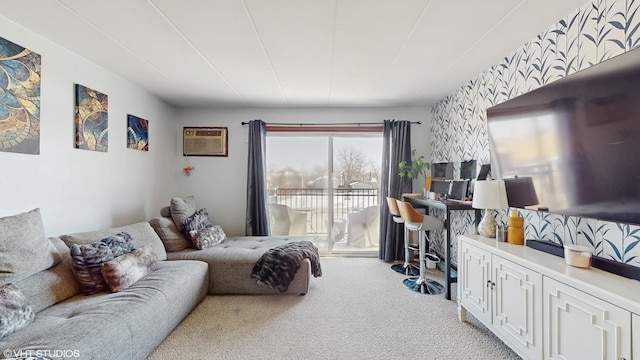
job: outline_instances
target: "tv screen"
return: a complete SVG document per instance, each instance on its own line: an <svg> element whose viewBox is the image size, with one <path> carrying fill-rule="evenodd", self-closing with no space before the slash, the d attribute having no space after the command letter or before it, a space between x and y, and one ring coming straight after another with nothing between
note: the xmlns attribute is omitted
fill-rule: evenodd
<svg viewBox="0 0 640 360"><path fill-rule="evenodd" d="M531 176L539 201L538 207L547 207L550 212L620 222L640 224L640 82L640 50L634 50L586 69L488 109L487 113L492 171L497 179L519 176Z"/></svg>

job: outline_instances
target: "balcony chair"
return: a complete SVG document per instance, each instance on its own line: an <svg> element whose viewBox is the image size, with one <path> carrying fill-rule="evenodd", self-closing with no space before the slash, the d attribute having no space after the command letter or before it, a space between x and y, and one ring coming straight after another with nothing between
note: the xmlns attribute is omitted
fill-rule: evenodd
<svg viewBox="0 0 640 360"><path fill-rule="evenodd" d="M356 246L362 248L374 247L378 246L379 232L380 209L378 205L368 207L360 211L347 214L347 245Z"/></svg>
<svg viewBox="0 0 640 360"><path fill-rule="evenodd" d="M276 204L269 204L269 214L271 233L272 236L307 236L307 213L296 211L286 205Z"/></svg>
<svg viewBox="0 0 640 360"><path fill-rule="evenodd" d="M391 197L386 197L388 208L394 222L399 224L403 224L404 242L404 264L395 264L391 266L391 269L396 272L409 276L418 276L418 269L413 265L410 262L411 259L409 239L409 232L408 228L404 224L404 220L401 216L396 199Z"/></svg>
<svg viewBox="0 0 640 360"><path fill-rule="evenodd" d="M435 281L425 278L426 264L426 244L427 240L426 231L431 231L444 229L444 222L441 220L432 216L418 213L409 202L397 201L398 207L406 228L410 231L414 231L419 233L419 276L404 279L403 284L411 290L425 294L441 294L444 290L444 286Z"/></svg>

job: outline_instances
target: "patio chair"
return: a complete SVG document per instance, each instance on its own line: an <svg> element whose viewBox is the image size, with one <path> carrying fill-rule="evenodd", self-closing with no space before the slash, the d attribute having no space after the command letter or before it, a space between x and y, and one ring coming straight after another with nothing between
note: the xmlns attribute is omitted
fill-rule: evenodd
<svg viewBox="0 0 640 360"><path fill-rule="evenodd" d="M356 246L361 248L378 247L379 231L380 209L378 205L368 207L360 211L348 214L347 217L347 245Z"/></svg>
<svg viewBox="0 0 640 360"><path fill-rule="evenodd" d="M271 233L272 236L286 236L290 235L295 236L303 236L307 235L307 213L296 211L286 205L276 204L269 204L269 213Z"/></svg>

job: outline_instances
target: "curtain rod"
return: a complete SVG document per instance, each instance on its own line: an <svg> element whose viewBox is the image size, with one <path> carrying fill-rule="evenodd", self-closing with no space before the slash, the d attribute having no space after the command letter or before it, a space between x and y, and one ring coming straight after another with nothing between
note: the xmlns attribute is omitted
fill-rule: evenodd
<svg viewBox="0 0 640 360"><path fill-rule="evenodd" d="M378 122L353 122L351 123L265 123L266 125L275 126L302 126L300 127L307 126L354 126L381 125L384 123ZM412 121L411 124L417 124L419 125L423 123L420 121ZM240 125L247 125L250 123L242 121Z"/></svg>

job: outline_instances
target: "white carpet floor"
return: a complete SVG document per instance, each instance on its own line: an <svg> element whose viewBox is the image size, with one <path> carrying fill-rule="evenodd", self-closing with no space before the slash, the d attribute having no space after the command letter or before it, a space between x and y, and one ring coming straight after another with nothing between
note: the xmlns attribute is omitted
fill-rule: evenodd
<svg viewBox="0 0 640 360"><path fill-rule="evenodd" d="M176 359L475 359L520 359L517 355L475 319L470 316L464 324L458 320L455 300L445 300L443 295L425 295L409 291L402 284L403 275L393 272L389 264L373 258L321 258L323 277L313 279L308 295L233 295L207 296L202 302L148 358L153 360ZM432 270L429 277L442 281L442 272Z"/></svg>

